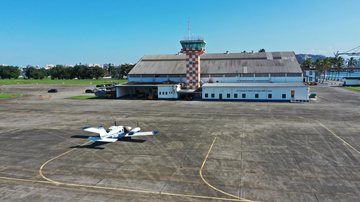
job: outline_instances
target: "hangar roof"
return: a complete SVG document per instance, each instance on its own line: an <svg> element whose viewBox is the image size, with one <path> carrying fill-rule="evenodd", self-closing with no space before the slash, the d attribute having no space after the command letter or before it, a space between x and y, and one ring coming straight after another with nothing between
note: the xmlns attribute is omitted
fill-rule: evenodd
<svg viewBox="0 0 360 202"><path fill-rule="evenodd" d="M360 77L343 77L344 79L351 80L351 79L356 80L360 80Z"/></svg>
<svg viewBox="0 0 360 202"><path fill-rule="evenodd" d="M268 52L264 53L218 53L204 54L200 56L201 74L226 74L249 73L302 73L301 69L294 52ZM130 75L139 74L185 74L186 70L185 65L185 54L170 54L168 55L145 55L135 66L129 73Z"/></svg>

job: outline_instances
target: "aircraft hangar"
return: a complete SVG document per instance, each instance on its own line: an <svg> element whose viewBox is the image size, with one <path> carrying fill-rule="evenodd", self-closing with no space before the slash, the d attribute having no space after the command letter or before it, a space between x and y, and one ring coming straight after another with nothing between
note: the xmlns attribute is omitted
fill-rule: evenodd
<svg viewBox="0 0 360 202"><path fill-rule="evenodd" d="M178 99L183 97L198 98L206 100L271 101L308 101L309 87L303 83L303 74L294 52L267 52L245 53L205 53L205 46L206 42L203 40L185 40L181 42L183 48L180 53L176 54L158 55L145 55L140 60L128 74L128 83L125 85L120 85L116 86L116 97L119 98L129 96L137 98L152 99Z"/></svg>

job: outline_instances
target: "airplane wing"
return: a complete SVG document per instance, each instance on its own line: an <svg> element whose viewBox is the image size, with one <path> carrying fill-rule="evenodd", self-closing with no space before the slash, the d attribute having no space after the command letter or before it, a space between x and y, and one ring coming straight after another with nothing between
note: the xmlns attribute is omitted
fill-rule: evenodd
<svg viewBox="0 0 360 202"><path fill-rule="evenodd" d="M129 133L124 136L126 137L130 137L145 136L152 136L159 135L159 131L150 131L146 132L129 132Z"/></svg>
<svg viewBox="0 0 360 202"><path fill-rule="evenodd" d="M105 137L107 134L106 130L102 127L97 128L91 127L85 127L81 129L88 132L96 133L100 135L101 137Z"/></svg>
<svg viewBox="0 0 360 202"><path fill-rule="evenodd" d="M115 142L119 139L115 138L108 138L94 137L89 137L88 140L99 142L110 142L108 143L113 142Z"/></svg>

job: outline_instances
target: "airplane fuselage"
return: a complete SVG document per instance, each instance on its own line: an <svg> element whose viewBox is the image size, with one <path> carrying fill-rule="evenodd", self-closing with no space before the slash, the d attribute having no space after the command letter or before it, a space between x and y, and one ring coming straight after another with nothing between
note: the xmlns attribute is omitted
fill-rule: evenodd
<svg viewBox="0 0 360 202"><path fill-rule="evenodd" d="M160 133L157 131L140 132L141 129L139 127L133 128L125 126L112 126L108 129L106 130L101 126L97 128L89 127L84 127L83 130L89 132L97 133L100 135L97 137L89 137L88 139L93 141L108 142L114 142L122 138L128 138L142 136L157 135Z"/></svg>

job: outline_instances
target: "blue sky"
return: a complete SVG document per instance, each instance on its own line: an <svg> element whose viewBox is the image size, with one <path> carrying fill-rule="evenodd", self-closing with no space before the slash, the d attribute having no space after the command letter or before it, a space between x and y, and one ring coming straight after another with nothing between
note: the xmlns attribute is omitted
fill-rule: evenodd
<svg viewBox="0 0 360 202"><path fill-rule="evenodd" d="M337 50L344 51L360 45L359 33L360 5L360 0L212 0L184 0L178 1L170 0L32 0L0 0L0 64L28 65L91 63L101 64L106 63L136 63L144 54L169 54L176 53L181 49L179 41L187 36L187 19L190 18L192 35L203 36L207 42L207 52L236 52L256 50L264 48L268 51L294 51L298 53L317 53L329 55Z"/></svg>

